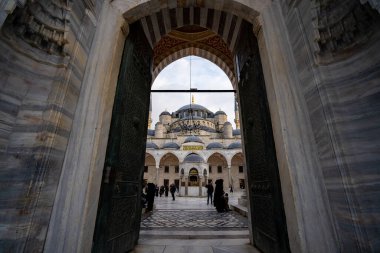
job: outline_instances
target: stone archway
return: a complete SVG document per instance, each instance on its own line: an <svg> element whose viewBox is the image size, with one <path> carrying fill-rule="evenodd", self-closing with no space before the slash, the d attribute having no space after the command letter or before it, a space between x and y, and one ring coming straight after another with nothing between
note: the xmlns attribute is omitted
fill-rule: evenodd
<svg viewBox="0 0 380 253"><path fill-rule="evenodd" d="M13 84L19 84L17 75L11 73L25 63L23 75L30 72L37 81L26 79L31 83L43 86L46 77L41 77L47 68L58 73L54 80L54 90L48 96L34 86L23 100L16 96L9 100L20 104L19 116L14 117L16 124L10 138L2 137L8 142L14 164L31 163L27 160L19 160L20 154L30 156L28 148L34 149L32 160L37 172L35 182L29 190L21 213L29 225L26 238L23 233L13 238L22 240L26 249L36 248L60 252L87 251L91 246L95 215L108 135L117 77L120 69L121 52L126 37L132 36L129 30L133 21L150 16L166 8L178 10L185 10L189 2L183 1L129 1L118 0L102 4L99 23L92 14L94 1L85 1L88 9L82 11L87 15L80 22L87 24L91 31L85 31L84 26L78 30L83 41L70 45L69 49L72 57L69 65L57 55L53 48L57 45L58 53L64 53L65 40L62 34L64 30L59 27L61 40L46 40L42 33L47 26L39 30L34 40L26 37L26 43L34 43L35 47L21 52L9 68L1 66ZM283 194L291 251L307 252L318 251L322 252L337 251L335 242L347 243L350 237L364 251L363 241L376 241L375 233L370 233L370 224L362 225L364 212L355 207L355 202L365 206L365 199L360 201L354 199L359 193L352 189L363 186L351 183L350 170L354 164L344 160L345 140L340 140L341 135L350 139L350 135L329 125L330 119L336 124L334 116L339 110L331 111L328 103L340 100L329 100L331 94L317 87L322 103L315 102L314 97L301 93L301 78L304 74L303 65L308 62L307 68L313 68L313 50L303 54L296 49L298 43L311 43L307 34L309 27L304 27L300 13L301 3L310 6L302 1L235 1L196 1L203 8L214 10L212 21L224 19L223 11L230 13L253 24L253 30L258 40L265 81L265 88L268 98ZM309 113L314 112L312 108L306 111L308 98L321 107L324 113L328 133L323 132L323 139L332 139L333 148L325 147L331 152L339 152L334 157L339 167L335 174L343 173L342 187L338 187L347 203L344 207L347 220L338 216L330 223L330 203L342 205L326 197L325 187L333 188L342 182L330 185L324 182L313 138L321 133L311 127ZM44 114L42 130L31 127L26 131L19 125L28 117L22 118L32 110L33 118L39 113ZM355 37L336 47L337 52L330 54L323 41L319 41L326 65L348 42L347 52L352 53L351 46L355 44ZM290 37L290 30L285 23L298 23L299 37ZM348 226L355 227L342 235L337 236L333 229ZM258 119L246 117L243 127L255 127ZM326 78L317 69L310 78L319 85L319 78ZM324 30L335 30L335 23L327 23L326 27L318 26L322 35ZM24 147L22 141L31 137L37 140L29 147ZM53 54L44 59L39 52L41 48ZM255 72L245 71L239 80L256 74ZM9 40L4 48L12 48L13 42L17 44L19 40ZM374 49L357 56L377 55ZM50 122L64 125L65 129L51 127ZM366 84L360 77L354 76L355 82ZM328 37L327 43L335 45L334 37ZM372 73L364 66L359 66L364 73ZM77 82L83 84L80 90L75 90ZM50 143L49 150L44 153L45 143ZM54 156L61 157L65 156L63 164ZM367 38L366 34L359 34L359 39ZM341 82L339 78L325 82ZM96 36L90 49L93 32ZM225 31L220 26L214 25L217 30ZM147 32L156 35L157 29ZM356 60L350 60L347 65L354 64ZM289 15L289 20L284 20L283 15ZM295 57L299 52L305 58ZM64 86L70 80L72 87ZM51 165L55 170L49 176ZM373 99L365 101L369 104L374 103ZM370 59L367 65L377 61ZM46 101L38 96L47 96ZM341 75L348 80L352 77ZM340 65L333 70L338 72ZM27 211L33 214L26 217ZM239 70L245 66L236 66ZM310 46L302 48L310 50ZM237 62L245 62L245 58ZM136 118L133 123L138 125ZM74 101L72 106L68 101ZM318 152L323 151L319 146ZM78 106L75 99L79 99ZM253 116L248 113L244 116Z"/></svg>
<svg viewBox="0 0 380 253"><path fill-rule="evenodd" d="M312 177L314 181L302 186L298 180L295 184L291 170L296 165L284 155L288 149L292 149L293 158L297 157L298 161L310 165L309 161L314 160L312 152L305 151L311 149L304 146L313 141L299 128L289 125L291 132L283 133L278 122L284 123L282 117L288 118L288 122L299 122L295 125L310 124L306 116L294 110L286 110L278 105L279 99L283 99L290 104L296 104L295 109L300 102L297 90L290 84L297 81L294 76L290 75L292 66L287 57L277 58L276 56L286 56L289 45L285 36L277 36L283 24L279 17L279 6L272 4L265 5L255 2L247 9L256 15L248 15L254 24L254 30L258 37L259 46L263 55L264 71L267 82L267 87L271 110L271 114L275 119L274 135L277 140L276 144L281 151L279 158L281 180L285 182L285 187L290 187L293 191L286 191L285 209L287 214L287 219L291 221L288 225L288 229L291 240L291 249L297 251L301 251L307 248L331 248L333 237L328 235L332 232L327 218L322 215L316 215L317 219L306 219L301 217L308 216L310 210L325 212L326 208L323 203L323 189L319 187L318 176ZM116 14L120 11L114 8L120 5L122 9L131 7L123 3L115 2L103 9L106 18L99 29L99 33L104 32L119 42L105 48L100 46L94 49L98 57L104 56L103 60L108 59L116 64L101 65L90 69L88 73L95 72L97 68L108 69L110 74L106 79L108 84L115 85L115 75L118 69L117 63L119 59L117 52L120 52L120 45L129 31L128 25L123 23L123 19ZM89 217L85 209L81 215L86 218L78 225L82 226L83 236L92 234L91 229L94 216ZM263 35L260 21L251 17L257 17L257 13L252 6L263 8L262 17L266 17L267 23L265 27L266 39ZM296 201L301 192L304 196L310 194L310 198L315 201L310 206L304 206ZM80 248L89 248L89 240L80 237L73 244ZM109 111L109 104L112 97L112 88L105 98L105 103L102 104L101 110ZM302 144L295 141L290 141L283 135L304 136L299 140L303 140ZM98 185L95 179L88 187L94 194ZM316 243L311 246L304 242L306 237L313 238ZM99 120L101 125L107 125L107 118L99 118L95 115L93 116ZM60 232L54 234L55 226L49 230L49 234L57 236ZM240 10L239 15L246 18L247 12ZM101 82L94 82L101 90L104 78ZM307 190L310 183L316 186L313 190ZM122 28L122 33L114 29L115 25ZM95 195L91 193L88 197L94 199ZM236 5L236 1L231 1L232 6ZM101 131L107 131L107 127L103 127ZM297 232L300 230L305 232L301 235ZM317 226L322 234L315 230ZM268 44L268 37L272 38ZM298 174L304 172L296 170ZM315 199L315 193L319 196ZM102 40L100 34L98 39ZM241 9L242 5L237 4ZM110 43L108 39L106 44ZM85 202L90 200L86 198Z"/></svg>

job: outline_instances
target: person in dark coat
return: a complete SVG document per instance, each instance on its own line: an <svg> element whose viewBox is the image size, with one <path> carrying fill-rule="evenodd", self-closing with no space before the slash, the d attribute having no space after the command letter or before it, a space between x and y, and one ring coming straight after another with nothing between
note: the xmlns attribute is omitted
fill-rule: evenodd
<svg viewBox="0 0 380 253"><path fill-rule="evenodd" d="M168 197L169 190L169 186L167 185L165 185L165 197Z"/></svg>
<svg viewBox="0 0 380 253"><path fill-rule="evenodd" d="M147 186L147 192L146 196L147 202L147 212L151 211L153 210L153 206L155 194L155 190L156 188L154 184L152 183L148 183Z"/></svg>
<svg viewBox="0 0 380 253"><path fill-rule="evenodd" d="M213 198L214 188L212 184L212 182L211 182L206 185L207 191L207 205L209 204L209 200L211 200L211 205L213 202Z"/></svg>
<svg viewBox="0 0 380 253"><path fill-rule="evenodd" d="M224 194L223 187L223 179L219 179L215 181L214 201L214 206L215 206L217 211L219 212L223 212L225 208Z"/></svg>
<svg viewBox="0 0 380 253"><path fill-rule="evenodd" d="M162 185L160 188L159 193L160 197L162 197L163 193L164 195L165 187Z"/></svg>
<svg viewBox="0 0 380 253"><path fill-rule="evenodd" d="M172 197L173 202L175 199L176 186L173 184L171 184L170 186L170 190Z"/></svg>
<svg viewBox="0 0 380 253"><path fill-rule="evenodd" d="M155 196L158 197L159 192L159 188L157 184L154 186L156 187L155 190Z"/></svg>

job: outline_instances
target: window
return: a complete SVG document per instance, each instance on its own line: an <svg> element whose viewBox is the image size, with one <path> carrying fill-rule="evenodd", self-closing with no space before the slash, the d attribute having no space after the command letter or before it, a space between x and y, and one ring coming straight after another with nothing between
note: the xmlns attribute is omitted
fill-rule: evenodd
<svg viewBox="0 0 380 253"><path fill-rule="evenodd" d="M148 166L144 166L144 173L147 173L148 171Z"/></svg>
<svg viewBox="0 0 380 253"><path fill-rule="evenodd" d="M209 173L212 173L212 166L210 164L209 169Z"/></svg>
<svg viewBox="0 0 380 253"><path fill-rule="evenodd" d="M222 166L219 166L217 167L218 173L222 173Z"/></svg>
<svg viewBox="0 0 380 253"><path fill-rule="evenodd" d="M243 173L243 166L239 166L239 173Z"/></svg>
<svg viewBox="0 0 380 253"><path fill-rule="evenodd" d="M175 173L179 173L179 166L175 166Z"/></svg>
<svg viewBox="0 0 380 253"><path fill-rule="evenodd" d="M167 173L169 173L169 166L165 166L164 168L164 172Z"/></svg>

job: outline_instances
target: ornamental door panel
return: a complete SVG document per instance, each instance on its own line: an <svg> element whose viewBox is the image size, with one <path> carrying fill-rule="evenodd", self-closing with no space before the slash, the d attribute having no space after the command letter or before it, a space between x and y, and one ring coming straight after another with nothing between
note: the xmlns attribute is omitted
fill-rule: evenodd
<svg viewBox="0 0 380 253"><path fill-rule="evenodd" d="M137 242L139 235L141 216L141 197L145 155L151 80L151 73L152 51L146 39L140 24L136 22L130 26L130 32L125 43L114 103L105 163L100 196L92 252L126 252L133 249Z"/></svg>
<svg viewBox="0 0 380 253"><path fill-rule="evenodd" d="M238 84L239 97L242 123L242 131L247 172L248 186L246 189L250 200L250 204L253 239L255 247L266 253L279 253L290 252L285 215L283 204L274 140L272 130L270 114L267 99L263 74L257 41L253 34L251 26L246 26L245 38L240 38L245 41L240 51L243 64L240 70L240 80Z"/></svg>

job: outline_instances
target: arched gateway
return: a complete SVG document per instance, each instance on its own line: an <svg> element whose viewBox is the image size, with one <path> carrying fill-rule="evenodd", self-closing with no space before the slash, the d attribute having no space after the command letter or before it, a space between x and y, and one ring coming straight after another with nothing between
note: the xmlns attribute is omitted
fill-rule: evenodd
<svg viewBox="0 0 380 253"><path fill-rule="evenodd" d="M242 125L243 149L247 171L247 191L250 204L251 242L264 252L379 252L379 231L372 229L380 224L377 196L380 190L376 168L380 164L378 119L380 115L378 93L380 54L379 49L379 15L375 1L352 0L341 4L316 0L304 1L255 0L165 1L86 0L80 1L0 1L1 51L1 114L2 206L2 228L0 249L16 252L79 252L98 251L123 252L133 248L138 238L140 217L139 202L145 153L150 87L152 80L167 64L185 55L194 54L211 60L225 71L238 93Z"/></svg>

